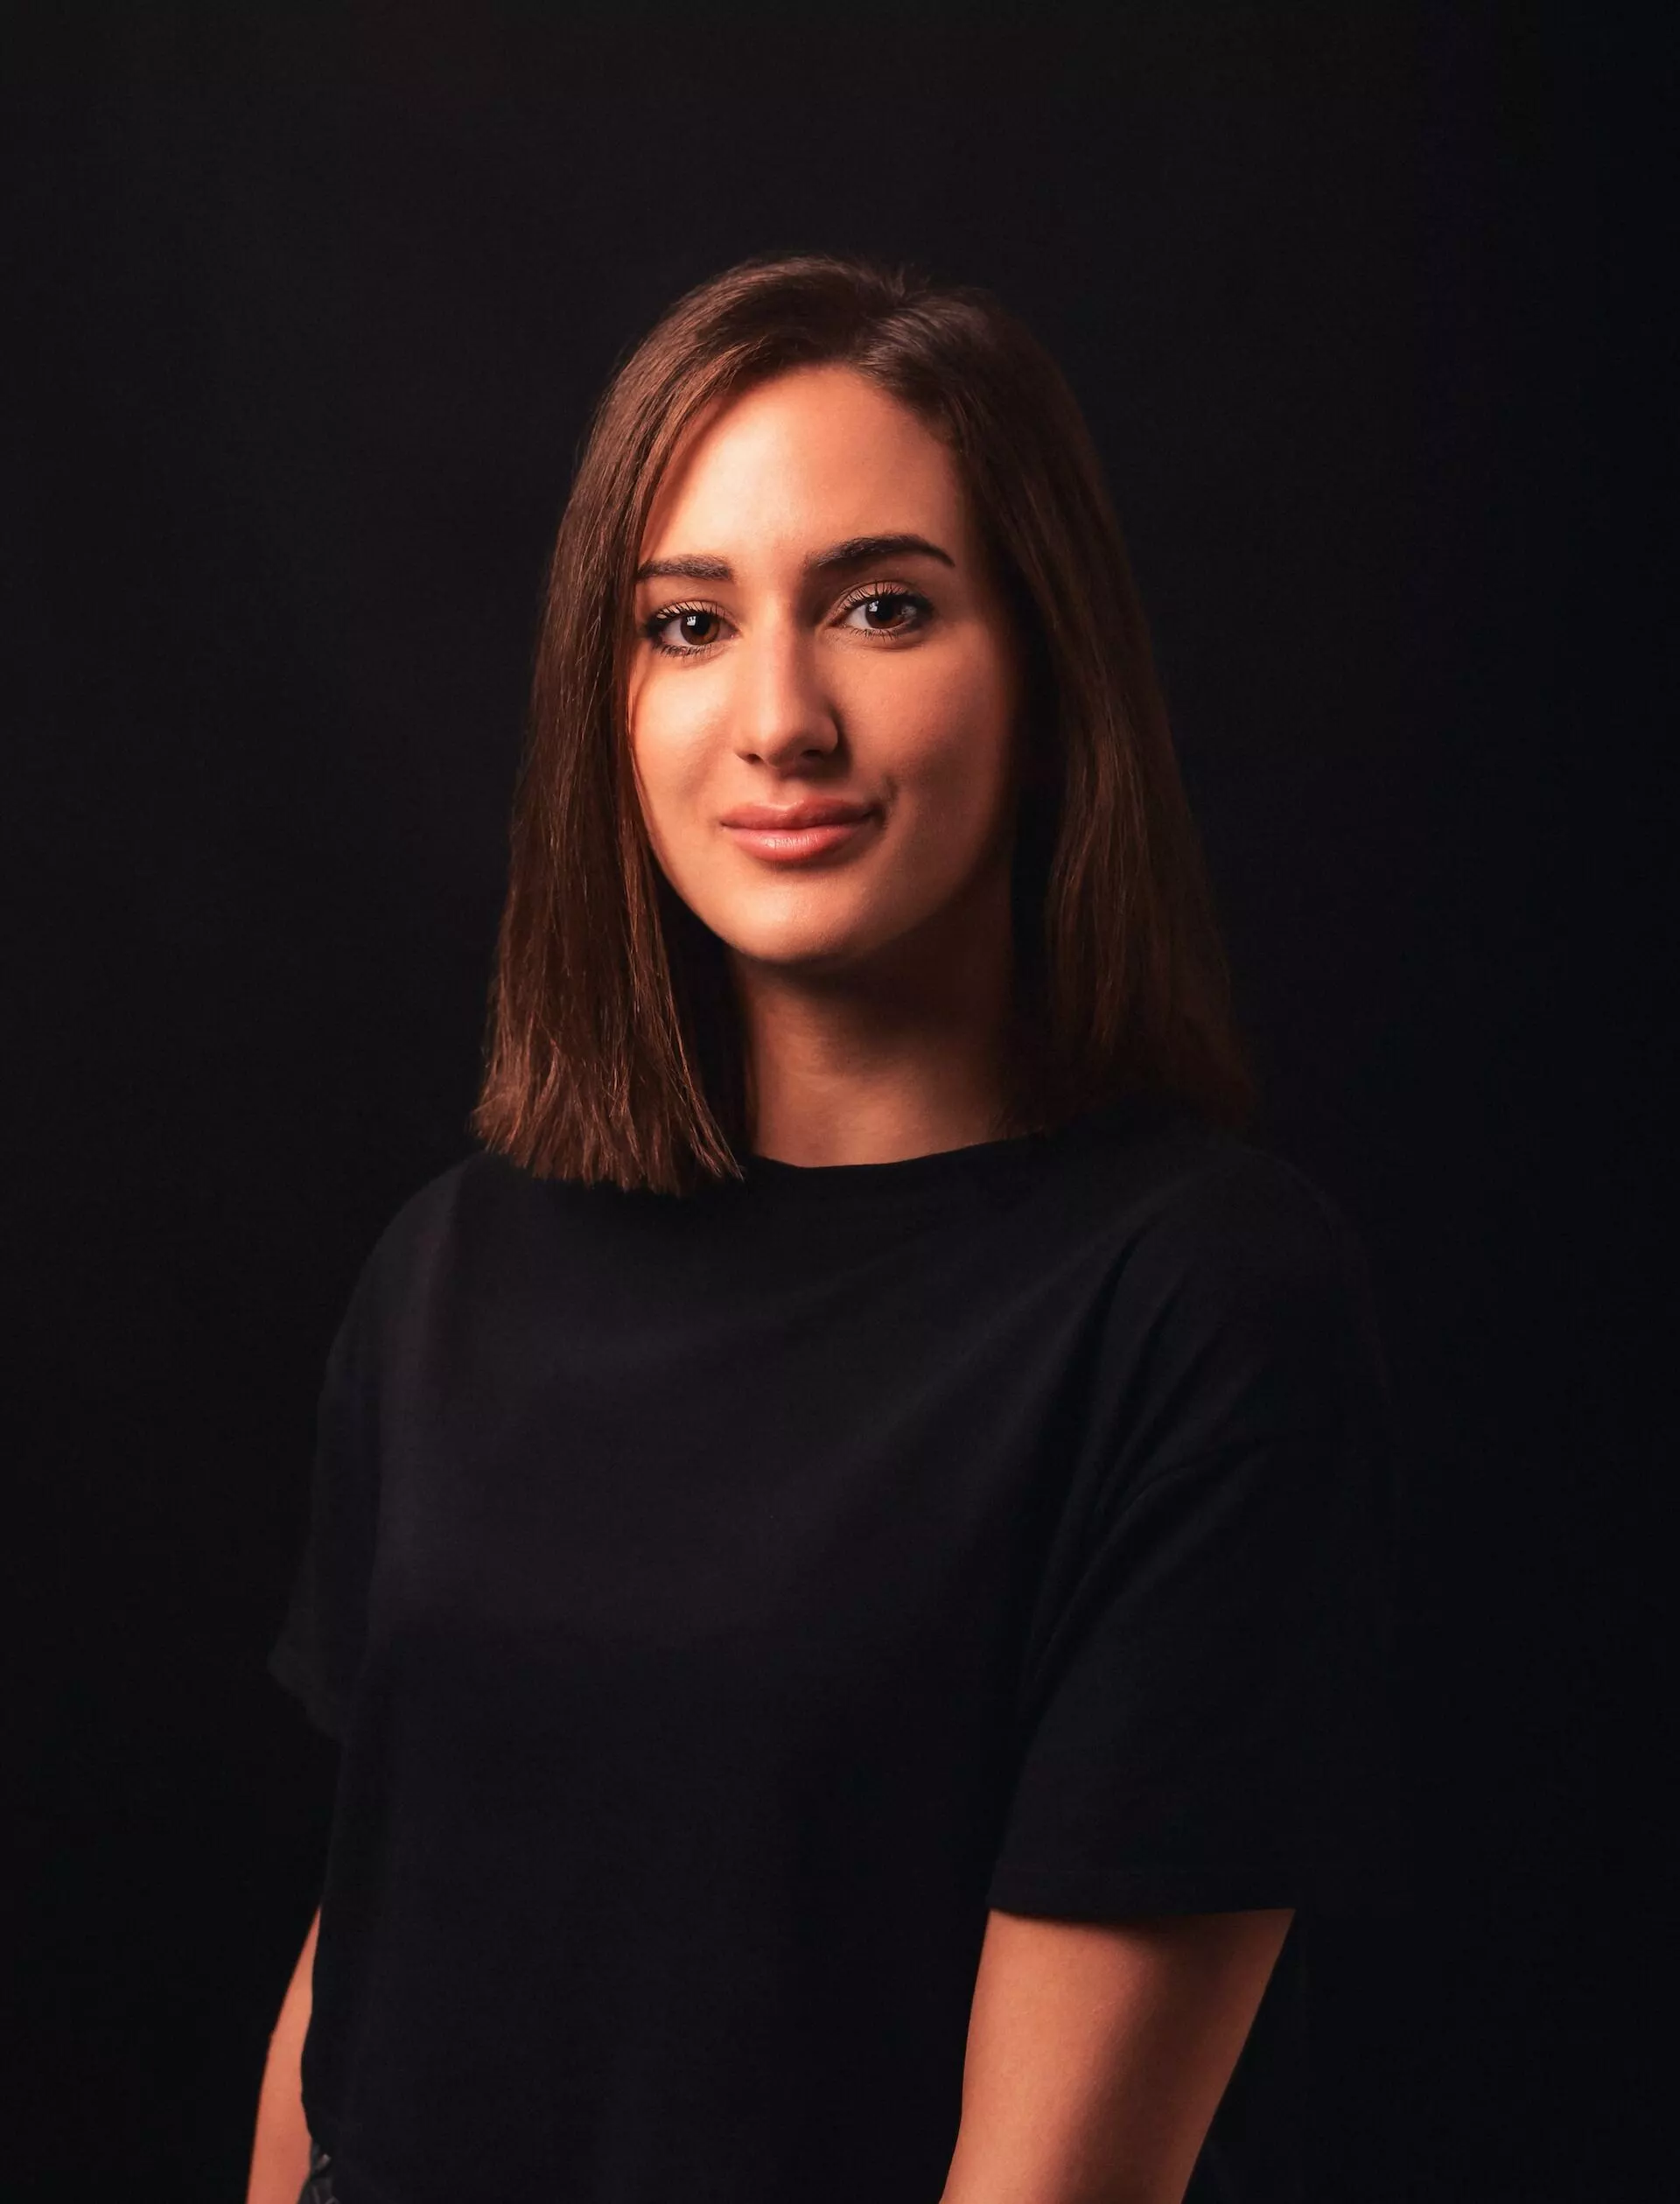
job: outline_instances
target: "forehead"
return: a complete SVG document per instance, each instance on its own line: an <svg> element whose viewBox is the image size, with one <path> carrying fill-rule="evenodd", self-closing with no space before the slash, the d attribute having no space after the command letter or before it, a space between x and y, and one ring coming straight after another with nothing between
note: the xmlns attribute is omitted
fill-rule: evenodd
<svg viewBox="0 0 1680 2204"><path fill-rule="evenodd" d="M650 510L638 556L651 559L688 552L718 552L737 564L754 554L766 559L870 533L916 532L947 544L955 556L971 548L969 502L952 451L914 411L869 379L846 367L828 365L789 370L704 409L687 432L662 477Z"/></svg>

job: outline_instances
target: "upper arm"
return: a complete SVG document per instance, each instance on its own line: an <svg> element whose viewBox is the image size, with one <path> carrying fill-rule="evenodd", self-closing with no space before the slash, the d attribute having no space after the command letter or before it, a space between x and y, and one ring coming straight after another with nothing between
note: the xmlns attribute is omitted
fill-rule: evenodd
<svg viewBox="0 0 1680 2204"><path fill-rule="evenodd" d="M1388 1872L1382 1742L1396 1466L1385 1374L1357 1248L1288 1168L1247 1159L1198 1185L1133 1252L1108 1312L1066 1513L1050 1552L1021 1676L1009 1802L988 1888L990 1914L974 1990L958 2142L943 2204L1180 2204L1298 1907L1335 1907Z"/></svg>
<svg viewBox="0 0 1680 2204"><path fill-rule="evenodd" d="M285 2002L286 2006L302 2012L306 2019L312 2006L312 1975L319 1928L320 1914L318 1906L311 1921L288 1987Z"/></svg>
<svg viewBox="0 0 1680 2204"><path fill-rule="evenodd" d="M1294 1914L1286 1909L1166 1915L1097 1923L990 1913L972 2004L963 2078L960 2131L942 2204L1179 2204Z"/></svg>
<svg viewBox="0 0 1680 2204"><path fill-rule="evenodd" d="M302 1701L314 1726L335 1739L344 1737L365 1637L380 1503L376 1354L378 1275L377 1248L360 1270L328 1352L318 1399L307 1536L295 1571L284 1622L267 1659L270 1674Z"/></svg>

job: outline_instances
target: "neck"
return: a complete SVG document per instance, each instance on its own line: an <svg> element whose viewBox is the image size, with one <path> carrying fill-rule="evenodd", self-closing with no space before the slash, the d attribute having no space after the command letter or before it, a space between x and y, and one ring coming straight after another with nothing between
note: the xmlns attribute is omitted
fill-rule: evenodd
<svg viewBox="0 0 1680 2204"><path fill-rule="evenodd" d="M748 1114L754 1151L779 1160L811 1166L900 1160L998 1137L1004 1131L1013 976L1007 875L877 955L830 971L762 963L734 955L731 961L746 1046Z"/></svg>

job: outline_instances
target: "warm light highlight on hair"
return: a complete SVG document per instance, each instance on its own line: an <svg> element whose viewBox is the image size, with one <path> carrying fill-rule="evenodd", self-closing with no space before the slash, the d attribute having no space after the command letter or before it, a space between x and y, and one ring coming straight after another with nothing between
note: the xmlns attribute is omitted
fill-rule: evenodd
<svg viewBox="0 0 1680 2204"><path fill-rule="evenodd" d="M469 1123L480 1140L536 1174L678 1193L737 1170L746 1144L741 1039L722 945L676 898L654 864L633 780L625 712L635 564L654 489L687 426L704 405L797 364L842 363L876 380L952 445L1018 619L1032 669L1029 731L1039 776L1022 801L1014 878L1019 1037L1011 1129L1046 1128L1138 1088L1178 1095L1211 1121L1240 1129L1255 1109L1255 1083L1232 1018L1228 974L1199 836L1187 806L1124 542L1082 413L1060 372L1030 332L987 291L849 257L806 255L749 260L678 300L625 360L598 404L552 554L512 825L510 878L491 989L484 1081Z"/></svg>

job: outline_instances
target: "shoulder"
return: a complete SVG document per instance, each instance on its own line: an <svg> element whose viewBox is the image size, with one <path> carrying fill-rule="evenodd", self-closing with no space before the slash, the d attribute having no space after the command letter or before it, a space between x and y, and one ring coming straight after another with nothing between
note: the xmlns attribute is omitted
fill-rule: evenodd
<svg viewBox="0 0 1680 2204"><path fill-rule="evenodd" d="M1279 1154L1185 1112L1168 1112L1131 1125L1122 1120L1082 1152L1071 1192L1097 1230L1108 1232L1141 1277L1182 1273L1225 1274L1233 1283L1340 1276L1360 1261L1357 1236L1342 1207L1307 1172Z"/></svg>
<svg viewBox="0 0 1680 2204"><path fill-rule="evenodd" d="M1381 1361L1363 1249L1346 1212L1312 1176L1280 1155L1222 1131L1187 1123L1153 1137L1141 1172L1105 1214L1113 1242L1108 1342L1142 1391L1215 1427L1221 1415L1236 1408L1258 1425L1299 1431L1340 1415L1350 1394L1380 1381Z"/></svg>
<svg viewBox="0 0 1680 2204"><path fill-rule="evenodd" d="M430 1294L445 1277L505 1263L511 1249L541 1233L565 1198L586 1191L538 1179L503 1157L489 1151L474 1151L424 1182L402 1200L379 1233L367 1256L357 1286L358 1297L387 1311Z"/></svg>
<svg viewBox="0 0 1680 2204"><path fill-rule="evenodd" d="M1235 1284L1246 1277L1258 1284L1325 1282L1344 1277L1356 1246L1355 1234L1344 1211L1316 1180L1283 1156L1227 1135L1210 1139L1193 1167L1166 1186L1150 1218L1146 1239L1152 1252L1169 1263L1192 1263L1226 1272Z"/></svg>

